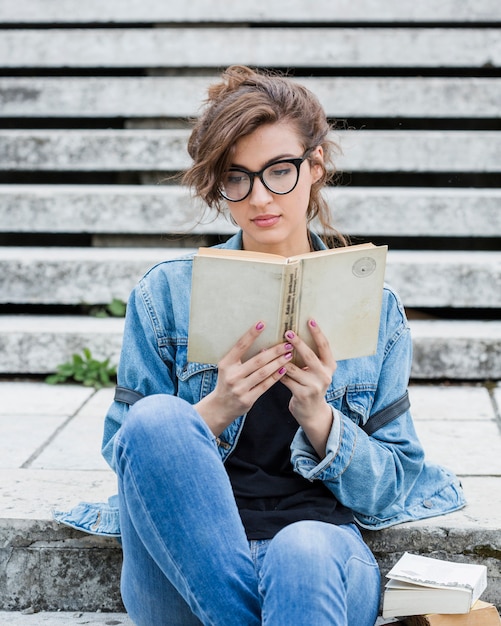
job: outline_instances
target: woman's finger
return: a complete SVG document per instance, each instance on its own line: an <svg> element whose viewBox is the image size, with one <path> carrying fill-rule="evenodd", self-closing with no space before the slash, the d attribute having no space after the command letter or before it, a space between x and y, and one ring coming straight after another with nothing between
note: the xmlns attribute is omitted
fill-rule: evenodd
<svg viewBox="0 0 501 626"><path fill-rule="evenodd" d="M319 358L324 364L332 364L335 370L336 364L328 339L322 331L320 327L314 319L310 319L308 322L308 329L316 345Z"/></svg>
<svg viewBox="0 0 501 626"><path fill-rule="evenodd" d="M248 350L264 329L266 325L261 320L248 329L239 339L223 358L220 363L227 362L241 362L243 357Z"/></svg>

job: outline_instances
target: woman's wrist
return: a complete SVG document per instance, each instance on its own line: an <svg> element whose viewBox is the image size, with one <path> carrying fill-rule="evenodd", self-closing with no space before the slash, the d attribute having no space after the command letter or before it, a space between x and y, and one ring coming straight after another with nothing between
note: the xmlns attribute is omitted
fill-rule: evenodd
<svg viewBox="0 0 501 626"><path fill-rule="evenodd" d="M334 413L331 406L326 401L319 410L315 412L315 417L301 422L301 425L309 441L321 459L325 457L327 444L334 420Z"/></svg>
<svg viewBox="0 0 501 626"><path fill-rule="evenodd" d="M224 416L223 408L215 396L213 391L193 406L207 424L216 437L218 437L232 420Z"/></svg>

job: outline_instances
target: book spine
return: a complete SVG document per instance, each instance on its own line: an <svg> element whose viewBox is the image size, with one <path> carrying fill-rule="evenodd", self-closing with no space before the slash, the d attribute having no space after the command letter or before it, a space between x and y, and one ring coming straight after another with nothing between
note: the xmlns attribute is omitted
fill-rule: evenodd
<svg viewBox="0 0 501 626"><path fill-rule="evenodd" d="M280 326L281 330L281 334L280 341L284 335L287 330L291 330L296 333L298 332L298 313L300 293L300 278L301 266L300 262L294 262L284 266L284 282L283 297L281 310L282 312L282 317Z"/></svg>

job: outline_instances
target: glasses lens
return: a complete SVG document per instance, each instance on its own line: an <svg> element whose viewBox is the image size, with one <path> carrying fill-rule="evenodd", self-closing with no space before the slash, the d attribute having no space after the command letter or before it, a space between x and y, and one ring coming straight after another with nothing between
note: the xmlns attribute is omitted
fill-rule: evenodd
<svg viewBox="0 0 501 626"><path fill-rule="evenodd" d="M250 179L247 173L237 170L229 170L224 175L221 184L221 192L224 197L230 200L237 201L245 197L249 191L251 183Z"/></svg>
<svg viewBox="0 0 501 626"><path fill-rule="evenodd" d="M294 163L286 162L278 162L271 165L264 170L263 174L263 178L268 188L273 192L280 194L284 194L289 192L293 189L297 182L299 173L298 169Z"/></svg>

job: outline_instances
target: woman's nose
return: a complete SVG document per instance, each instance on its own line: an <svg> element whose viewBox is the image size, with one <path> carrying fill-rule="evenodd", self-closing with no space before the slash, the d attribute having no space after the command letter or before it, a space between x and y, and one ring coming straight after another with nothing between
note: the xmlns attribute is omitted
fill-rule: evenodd
<svg viewBox="0 0 501 626"><path fill-rule="evenodd" d="M257 175L254 179L254 184L250 196L250 200L251 204L258 206L265 205L269 203L273 200L273 194L266 187Z"/></svg>

